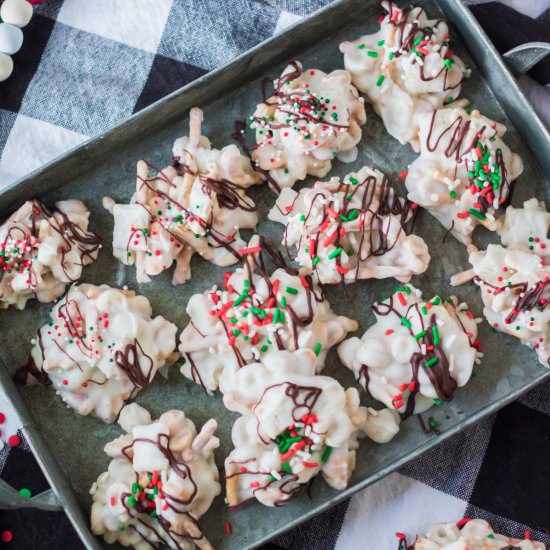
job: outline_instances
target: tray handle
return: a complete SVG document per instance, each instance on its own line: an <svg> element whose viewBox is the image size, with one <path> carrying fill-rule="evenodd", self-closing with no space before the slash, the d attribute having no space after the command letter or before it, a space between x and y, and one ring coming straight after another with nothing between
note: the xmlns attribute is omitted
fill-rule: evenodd
<svg viewBox="0 0 550 550"><path fill-rule="evenodd" d="M62 510L63 508L58 499L56 494L50 489L39 494L31 498L24 498L19 492L13 488L5 481L0 478L0 509L10 509L31 508L49 511L53 511Z"/></svg>
<svg viewBox="0 0 550 550"><path fill-rule="evenodd" d="M542 42L530 42L516 47L503 54L503 58L507 63L512 71L517 76L521 76L527 72L550 53L550 43Z"/></svg>

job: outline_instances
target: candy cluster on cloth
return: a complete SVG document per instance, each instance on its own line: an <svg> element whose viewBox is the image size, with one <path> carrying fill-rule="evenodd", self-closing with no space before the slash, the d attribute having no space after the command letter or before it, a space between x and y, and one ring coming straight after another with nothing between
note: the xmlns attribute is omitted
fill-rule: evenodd
<svg viewBox="0 0 550 550"><path fill-rule="evenodd" d="M224 396L224 406L242 415L234 424L232 434L234 449L225 459L227 502L231 507L253 498L267 506L279 506L294 497L301 487L319 473L331 487L340 490L345 489L355 465L355 450L358 446L358 438L367 435L376 442L389 442L399 430L399 417L388 409L380 411L360 406L358 391L353 388L345 390L334 378L316 375L316 358L314 352L306 349L292 352L274 351L267 354L260 363L248 364L236 372Z"/></svg>
<svg viewBox="0 0 550 550"><path fill-rule="evenodd" d="M366 95L381 118L388 133L404 144L409 142L417 152L419 148L419 134L420 117L459 97L462 81L470 72L451 48L448 24L443 19L429 19L423 9L417 6L401 10L391 2L386 1L381 3L386 13L380 19L380 28L378 32L365 35L353 41L344 42L340 45L346 69L351 73L353 84Z"/></svg>
<svg viewBox="0 0 550 550"><path fill-rule="evenodd" d="M137 282L142 283L176 264L172 284L182 284L191 277L190 260L195 252L216 265L226 266L239 261L238 251L244 244L239 235L239 230L255 228L257 221L256 204L246 193L247 188L260 182L260 176L253 170L249 159L242 155L236 145L229 145L220 150L211 148L210 140L201 135L202 111L196 107L190 110L190 135L176 140L173 147L174 163L149 177L149 165L144 161L138 162L137 171L136 191L129 204L116 204L109 198L104 198L104 205L114 215L113 254L126 265L135 265Z"/></svg>
<svg viewBox="0 0 550 550"><path fill-rule="evenodd" d="M191 550L196 547L202 550L213 550L212 546L202 532L197 522L209 508L213 500L221 491L218 472L214 459L214 450L219 447L219 441L215 434L217 423L211 418L197 434L194 423L180 410L169 410L153 421L148 411L136 404L124 406L120 414L119 423L125 433L105 446L105 453L112 458L107 471L101 474L90 490L92 497L91 524L93 533L104 537L107 543L118 542L125 546L131 546L139 550L147 550L161 546L177 550Z"/></svg>
<svg viewBox="0 0 550 550"><path fill-rule="evenodd" d="M219 388L224 393L225 386L239 369L248 363L259 361L270 350L292 350L308 348L314 351L318 371L323 367L328 350L343 339L347 333L357 329L356 321L334 313L320 289L310 276L303 276L283 266L279 253L274 255L280 266L268 275L262 259L271 249L256 235L251 240L248 247L240 252L246 257L245 265L231 274L227 273L223 286L192 296L187 305L187 312L191 321L181 333L179 349L185 360L181 372L210 391Z"/></svg>
<svg viewBox="0 0 550 550"><path fill-rule="evenodd" d="M473 250L468 258L473 267L471 274L475 283L479 286L484 307L484 314L491 326L497 330L519 338L524 343L535 348L541 363L548 367L550 356L550 264L550 241L547 236L550 225L550 214L546 212L545 206L533 197L524 203L523 208L508 207L504 216L499 220L497 229L502 241L502 245L490 244L486 250Z"/></svg>
<svg viewBox="0 0 550 550"><path fill-rule="evenodd" d="M343 364L354 372L358 380L369 393L388 407L400 412L403 417L424 412L434 404L452 400L455 390L465 385L471 377L474 364L480 356L481 346L477 338L477 322L467 305L452 297L446 299L436 296L429 300L424 300L420 291L410 285L397 288L394 294L375 303L373 309L377 321L365 333L361 339L354 337L344 341L338 348L339 357Z"/></svg>
<svg viewBox="0 0 550 550"><path fill-rule="evenodd" d="M250 120L251 126L256 132L256 144L251 157L276 190L292 186L309 175L324 177L329 171L335 158L345 162L352 162L357 156L357 147L362 135L360 126L366 123L364 102L351 82L351 75L345 70L336 70L327 74L318 69L303 70L301 63L293 60L274 83L274 93L259 104Z"/></svg>
<svg viewBox="0 0 550 550"><path fill-rule="evenodd" d="M481 224L491 231L495 229L494 212L509 203L514 180L524 171L521 158L510 150L501 139L507 128L474 110L469 115L464 109L451 107L420 115L420 155L409 167L405 182L410 200L424 207L461 242L468 244L477 225Z"/></svg>
<svg viewBox="0 0 550 550"><path fill-rule="evenodd" d="M23 309L29 299L35 298L41 302L52 302L64 292L66 285L79 279L82 273L83 267L94 261L97 257L100 246L100 240L98 236L88 231L89 211L80 200L68 200L57 202L51 210L36 199L26 202L7 219L0 227L0 309L12 306Z"/></svg>
<svg viewBox="0 0 550 550"><path fill-rule="evenodd" d="M408 282L412 276L426 271L430 258L428 248L423 239L415 235L408 235L405 226L412 216L411 204L406 200L396 196L385 175L374 169L363 167L357 172L351 173L341 180L336 176L325 182L320 181L297 192L291 189L283 189L269 215L269 219L285 224L283 244L287 249L291 246L296 247L295 260L315 276L319 282L325 284L345 282L352 283L360 279L393 277L403 282Z"/></svg>
<svg viewBox="0 0 550 550"><path fill-rule="evenodd" d="M52 386L64 401L82 415L92 414L107 422L113 422L126 401L132 398L153 379L158 369L176 360L176 326L160 316L152 317L151 305L147 299L128 290L122 290L104 285L81 284L72 286L51 310L49 322L38 330L29 361L23 372L30 381L38 381Z"/></svg>
<svg viewBox="0 0 550 550"><path fill-rule="evenodd" d="M431 527L425 537L418 537L410 548L414 550L488 550L492 549L545 550L545 544L531 540L527 531L525 539L518 539L495 533L491 526L487 521L480 519L472 520L462 520L458 523L438 524Z"/></svg>

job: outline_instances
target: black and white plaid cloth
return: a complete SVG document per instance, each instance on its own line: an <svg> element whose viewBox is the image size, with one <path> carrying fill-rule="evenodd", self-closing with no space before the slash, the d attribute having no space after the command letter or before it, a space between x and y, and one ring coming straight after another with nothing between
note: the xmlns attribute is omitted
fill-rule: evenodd
<svg viewBox="0 0 550 550"><path fill-rule="evenodd" d="M14 56L15 69L12 77L0 85L0 187L22 176L64 151L103 131L156 100L214 68L325 4L331 0L44 0L24 31L25 38L22 50ZM396 550L395 531L405 532L410 540L434 523L466 517L485 517L498 530L521 538L527 529L534 538L550 544L550 384L540 387L492 417L460 433L455 438L307 524L277 540L277 546L293 550ZM550 0L506 0L506 5L472 0L474 12L501 52L528 41L550 41ZM13 541L0 547L19 549L78 549L82 546L63 513L24 511L0 511L0 534L6 530L13 532ZM0 425L0 470L2 478L18 489L27 487L35 495L48 487L24 441L16 447L1 443L17 432L17 422L0 389L0 411L6 418ZM544 86L550 83L550 63L542 62L521 82L543 119L550 124L550 94Z"/></svg>

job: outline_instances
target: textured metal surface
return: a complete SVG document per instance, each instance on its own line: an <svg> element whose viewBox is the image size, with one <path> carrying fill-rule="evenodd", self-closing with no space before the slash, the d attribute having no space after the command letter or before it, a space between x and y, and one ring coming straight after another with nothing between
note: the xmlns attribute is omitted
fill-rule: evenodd
<svg viewBox="0 0 550 550"><path fill-rule="evenodd" d="M129 200L134 184L136 160L146 158L158 167L170 163L172 141L187 131L187 109L196 104L205 110L205 133L218 148L231 141L233 121L250 115L261 96L260 84L262 76L276 77L289 59L301 59L306 66L329 70L343 67L338 42L375 30L379 12L378 1L342 0L220 69L155 104L103 136L89 142L1 193L0 214L5 214L24 199L37 195L48 202L67 197L83 198L92 212L91 225L105 242L98 261L85 269L83 281L128 286L150 298L155 314L160 313L183 328L188 321L185 308L189 296L223 280L223 271L195 257L192 263L193 278L189 284L173 288L168 272L146 285L136 285L133 268L122 267L111 255L112 218L101 208L101 196L109 195L120 201ZM338 494L319 480L314 486L312 501L304 494L285 507L271 511L253 503L229 512L220 496L200 523L216 548L240 550L251 548L323 510L392 471L510 401L550 376L550 372L537 362L536 355L510 337L491 333L485 323L480 329L487 357L468 387L458 391L452 405L435 408L432 414L441 422L442 436L424 435L415 419L410 419L393 442L383 446L364 441L358 453L357 466L348 489ZM89 487L109 463L102 450L105 443L121 433L117 426L107 426L94 418L84 418L67 409L50 389L37 386L14 390L5 368L0 365L0 381L14 398L25 419L25 434L81 537L89 546L93 544L82 511L89 512ZM524 158L526 168L516 187L515 205L532 195L548 200L548 191L540 165L547 171L550 163L550 138L493 48L459 0L417 2L435 15L443 8L460 32L455 49L474 67L462 93L486 114L510 126L506 142ZM230 432L235 416L224 409L219 396L206 397L200 388L182 377L175 366L166 381L161 376L136 399L156 416L171 407L182 408L198 425L214 416L218 421L222 448L216 453L219 466L231 447ZM427 274L412 281L427 293L450 293L449 276L468 266L465 249L452 239L443 244L444 229L423 211L415 229L429 244L433 261ZM416 157L410 148L401 146L387 134L370 108L357 162L349 165L335 164L334 174L342 175L365 164L386 171L399 191L403 186L396 176ZM26 361L33 333L47 319L48 307L31 302L25 311L0 311L0 357L10 372ZM340 287L329 288L327 294L335 310L360 320L360 335L372 321L369 305L382 293L393 289L395 281L362 281L343 294ZM260 230L273 244L282 240L282 226L266 221L266 213L276 197L264 186L251 192L260 206ZM351 373L340 365L332 352L325 372L348 386L355 384ZM468 301L477 315L482 315L477 289L468 285L453 291ZM233 524L233 536L227 537L223 531L226 520ZM477 233L478 244L488 239ZM469 45L467 53L462 36Z"/></svg>
<svg viewBox="0 0 550 550"><path fill-rule="evenodd" d="M520 45L505 53L503 57L515 75L522 75L526 73L550 53L550 44L542 42L533 42Z"/></svg>

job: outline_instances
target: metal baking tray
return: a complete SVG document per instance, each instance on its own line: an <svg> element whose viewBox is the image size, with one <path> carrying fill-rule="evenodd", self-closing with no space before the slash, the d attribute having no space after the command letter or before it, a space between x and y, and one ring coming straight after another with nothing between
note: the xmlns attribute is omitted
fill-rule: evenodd
<svg viewBox="0 0 550 550"><path fill-rule="evenodd" d="M98 261L85 269L83 281L133 287L150 299L155 313L163 315L183 328L188 320L185 307L190 295L223 280L223 270L195 257L192 263L193 278L187 285L172 287L168 272L156 278L149 284L136 286L134 269L122 266L111 254L112 219L101 206L101 198L108 194L120 202L130 199L134 185L136 160L146 158L159 167L170 163L172 141L187 132L187 110L196 104L205 110L205 132L217 147L231 142L234 121L248 117L261 97L261 79L277 77L288 60L301 59L305 66L329 71L344 66L337 44L375 30L380 10L378 0L340 0L234 60L143 110L115 128L73 150L0 192L0 216L5 216L22 201L36 195L48 203L66 197L82 198L91 210L91 228L101 235L104 245ZM491 332L486 323L480 326L486 356L474 379L457 393L451 405L434 408L431 413L440 423L441 435L424 434L415 418L409 419L393 442L381 446L364 440L358 453L357 466L347 490L337 493L318 480L310 497L304 493L284 507L272 510L253 502L230 512L220 496L199 524L218 549L242 550L253 548L355 493L484 417L550 377L550 371L538 363L536 355L513 338ZM32 335L47 319L48 306L31 301L25 311L0 310L0 381L24 420L23 431L60 502L87 548L102 548L108 546L89 532L90 485L109 463L102 446L121 433L117 425L107 426L94 417L82 417L65 407L53 391L41 386L15 387L10 375L26 361ZM509 127L505 141L524 158L525 171L516 184L515 205L532 196L547 200L549 188L543 173L550 173L550 137L486 35L460 0L418 0L432 16L445 14L457 35L455 49L474 69L461 94L471 99L473 105ZM170 407L181 408L199 425L211 417L217 418L222 445L216 455L219 466L230 449L230 432L235 416L224 409L219 395L206 397L201 388L184 378L174 366L167 381L160 376L136 398L156 416ZM468 301L476 315L482 315L477 289L470 284L451 291L449 277L468 266L465 249L452 239L443 244L444 229L425 213L421 211L415 230L428 241L433 259L428 273L412 281L427 292L455 293ZM402 192L403 185L396 176L414 157L413 151L387 135L370 107L357 162L347 165L336 163L333 173L342 175L366 163L393 175L392 184ZM350 291L354 299L345 299L339 286L326 289L335 310L360 320L360 335L372 321L370 305L382 293L394 288L394 280L358 282ZM281 241L283 228L266 220L266 212L276 198L265 185L251 192L260 205L260 230L273 244ZM339 364L332 350L325 371L347 386L356 384L350 372ZM534 59L515 58L515 67L531 65ZM233 535L227 536L223 530L226 520L232 523Z"/></svg>

